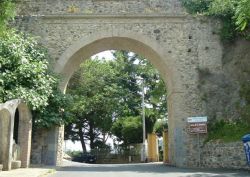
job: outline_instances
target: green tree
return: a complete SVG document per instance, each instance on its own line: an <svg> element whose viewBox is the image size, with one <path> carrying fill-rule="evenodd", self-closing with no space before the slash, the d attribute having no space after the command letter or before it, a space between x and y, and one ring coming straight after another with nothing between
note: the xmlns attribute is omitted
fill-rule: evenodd
<svg viewBox="0 0 250 177"><path fill-rule="evenodd" d="M49 64L47 60L48 57L45 52L41 49L36 41L31 37L27 35L23 34L18 34L13 30L1 37L0 44L0 101L3 102L7 101L7 100L20 98L26 101L34 110L42 107L48 105L48 96L51 95L53 86L56 82L56 78L52 76L49 72L48 67Z"/></svg>
<svg viewBox="0 0 250 177"><path fill-rule="evenodd" d="M151 106L153 109L158 111L161 115L161 117L166 117L167 110L166 89L165 84L161 78L157 70L144 58L134 53L125 51L116 51L114 54L115 58L115 62L112 63L114 68L118 71L116 77L118 78L117 82L118 86L124 88L124 91L120 94L124 94L124 103L129 105L130 112L125 112L122 116L138 116L141 112L142 90L142 85L144 86L145 96L145 103Z"/></svg>
<svg viewBox="0 0 250 177"><path fill-rule="evenodd" d="M66 138L69 138L73 140L80 140L82 144L83 151L86 151L86 140L89 140L91 149L95 149L95 141L101 139L104 143L107 139L107 137L110 133L110 128L112 125L113 118L115 117L119 108L119 89L116 83L113 82L115 74L115 72L108 62L97 60L88 60L82 64L80 69L73 77L70 81L68 88L67 93L73 96L73 102L72 106L71 111L74 116L73 122L66 127Z"/></svg>
<svg viewBox="0 0 250 177"><path fill-rule="evenodd" d="M221 19L223 24L223 26L221 32L221 36L225 39L233 39L238 35L242 35L246 37L247 38L249 38L249 33L250 11L250 0L182 0L183 5L187 8L188 12L192 13L193 14L200 14L217 17Z"/></svg>
<svg viewBox="0 0 250 177"><path fill-rule="evenodd" d="M62 125L66 125L70 122L72 121L72 115L70 111L70 105L72 104L73 100L71 96L72 95L64 94L58 89L58 84L55 84L53 88L53 92L52 93L48 98L48 102L47 106L45 106L36 110L33 110L32 113L34 120L33 125L34 123L34 128L50 128L53 126L58 125L58 126Z"/></svg>
<svg viewBox="0 0 250 177"><path fill-rule="evenodd" d="M159 74L148 61L144 58L134 53L125 51L117 51L114 53L115 59L114 66L118 72L117 78L119 78L118 85L123 88L123 92L121 92L122 97L127 99L123 99L123 105L128 105L122 110L126 111L120 116L124 118L120 119L122 120L117 119L117 123L115 122L112 128L112 132L119 139L117 140L122 140L125 144L132 141L126 138L134 137L133 131L127 131L123 129L127 129L126 128L130 129L134 127L122 127L118 128L122 123L126 124L126 116L129 120L133 117L140 117L140 121L142 121L141 110L142 112L142 84L144 85L145 99L145 103L146 107L145 111L146 131L148 133L152 133L154 125L157 119L161 119L166 117L167 112L167 108L166 91L165 85ZM139 136L135 136L138 138L137 143L142 142L142 132ZM127 132L131 132L131 136L124 136L123 131ZM142 125L137 126L142 130ZM137 142L133 138L133 143Z"/></svg>
<svg viewBox="0 0 250 177"><path fill-rule="evenodd" d="M163 131L166 129L168 129L168 125L166 119L159 119L159 121L158 119L154 125L154 131L158 136L162 136Z"/></svg>
<svg viewBox="0 0 250 177"><path fill-rule="evenodd" d="M142 143L142 118L138 116L136 117L126 117L117 119L117 121L115 121L112 127L112 132L117 136L118 140L119 141L123 141L123 145L125 146L131 144L138 143Z"/></svg>
<svg viewBox="0 0 250 177"><path fill-rule="evenodd" d="M4 34L5 33L7 29L7 25L9 21L10 20L14 18L15 14L15 4L11 1L13 0L1 0L0 3L0 35Z"/></svg>
<svg viewBox="0 0 250 177"><path fill-rule="evenodd" d="M73 108L71 109L74 115L74 121L66 127L66 138L74 140L79 140L82 142L83 150L86 151L86 140L89 140L91 148L94 148L94 142L99 140L101 136L104 143L107 137L106 135L114 134L119 140L124 142L124 144L142 142L141 108L142 98L142 90L141 83L143 78L145 85L145 91L148 91L145 95L146 104L150 106L146 110L146 122L147 132L152 132L154 124L157 118L165 117L167 107L163 108L166 104L166 89L162 86L165 86L159 75L147 61L141 57L133 53L124 51L116 51L114 54L115 59L110 61L96 59L87 61L81 65L81 69L74 75L69 83L68 90L68 94L71 94L74 98ZM138 134L135 136L135 131Z"/></svg>
<svg viewBox="0 0 250 177"><path fill-rule="evenodd" d="M50 127L53 125L60 125L66 122L70 118L66 108L69 98L61 93L58 88L59 79L51 71L49 67L49 57L45 49L41 47L34 37L31 37L29 34L19 33L13 28L8 27L8 23L15 15L15 5L13 0L1 0L0 3L0 73L0 102L4 102L11 99L23 99L29 106L32 109L33 113L34 126L39 127Z"/></svg>

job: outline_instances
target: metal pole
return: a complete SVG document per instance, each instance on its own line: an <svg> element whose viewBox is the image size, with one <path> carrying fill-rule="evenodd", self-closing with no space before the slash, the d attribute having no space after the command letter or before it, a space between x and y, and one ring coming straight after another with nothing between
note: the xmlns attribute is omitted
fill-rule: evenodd
<svg viewBox="0 0 250 177"><path fill-rule="evenodd" d="M144 87L144 83L142 79L142 117L143 133L143 145L142 149L143 147L142 151L143 155L142 158L143 156L142 161L145 162L146 160L146 149L145 145L146 146L145 142L146 138L146 132L145 117L145 100Z"/></svg>
<svg viewBox="0 0 250 177"><path fill-rule="evenodd" d="M198 138L198 167L201 167L201 155L200 142L200 134L199 133L197 134Z"/></svg>

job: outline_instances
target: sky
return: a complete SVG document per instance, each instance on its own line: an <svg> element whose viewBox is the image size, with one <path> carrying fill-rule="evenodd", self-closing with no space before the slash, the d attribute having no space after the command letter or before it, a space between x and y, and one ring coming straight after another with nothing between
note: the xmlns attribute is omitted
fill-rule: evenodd
<svg viewBox="0 0 250 177"><path fill-rule="evenodd" d="M71 140L68 140L64 141L64 149L66 152L69 151L82 151L82 147L80 141L72 142ZM112 148L113 146L113 140L112 138L108 138L107 143L105 144L110 144ZM87 141L86 144L87 151L91 150L90 149L90 147Z"/></svg>
<svg viewBox="0 0 250 177"><path fill-rule="evenodd" d="M104 51L92 56L91 58L96 58L94 57L109 59L114 59L114 57L111 50L107 50L109 51Z"/></svg>

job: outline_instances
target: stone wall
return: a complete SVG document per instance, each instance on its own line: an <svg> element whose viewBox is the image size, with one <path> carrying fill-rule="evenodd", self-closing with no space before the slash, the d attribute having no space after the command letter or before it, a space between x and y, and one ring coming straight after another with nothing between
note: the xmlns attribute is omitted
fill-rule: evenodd
<svg viewBox="0 0 250 177"><path fill-rule="evenodd" d="M33 130L32 141L31 161L32 164L45 164L46 162L46 148L47 150L45 143L45 138L46 138L48 133L46 129L42 130L42 129L38 130Z"/></svg>
<svg viewBox="0 0 250 177"><path fill-rule="evenodd" d="M198 85L200 96L202 100L202 106L209 118L211 122L217 120L222 120L220 119L229 120L233 120L237 119L241 116L237 106L245 102L240 97L239 92L243 83L248 82L250 77L250 41L242 39L237 39L237 40L223 44L222 69L218 72L214 72L209 69L205 67L199 70L199 85Z"/></svg>
<svg viewBox="0 0 250 177"><path fill-rule="evenodd" d="M198 68L208 68L211 72L216 73L221 71L222 48L218 34L219 22L205 18L196 18L186 15L180 5L179 0L129 0L125 1L111 0L102 0L70 1L76 9L75 13L67 10L72 4L63 0L51 1L22 1L20 5L20 15L16 21L17 28L41 37L41 43L48 48L49 54L55 61L55 70L63 76L62 87L64 91L67 86L67 82L73 72L79 68L80 63L87 59L92 55L105 50L116 49L121 49L135 52L145 57L158 69L166 83L168 88L168 109L169 111L170 161L173 165L189 167L193 167L197 165L198 160L195 155L197 151L197 147L193 145L194 138L188 134L186 127L186 118L192 116L198 116L206 114L201 104L203 103L198 92ZM55 159L59 160L57 152L61 152L60 137L59 132L51 136L47 136L51 145L51 154L55 155ZM85 7L90 9L91 13L84 10ZM59 146L54 147L55 143Z"/></svg>
<svg viewBox="0 0 250 177"><path fill-rule="evenodd" d="M91 14L89 15L98 14L117 14L121 15L122 14L155 14L153 13L162 14L166 14L177 15L182 14L185 12L182 7L179 0L119 0L61 0L22 0L18 2L21 6L18 13L21 15L35 15L70 14L74 13L75 14Z"/></svg>
<svg viewBox="0 0 250 177"><path fill-rule="evenodd" d="M64 142L64 126L59 126L61 127L56 127L57 139L56 138L57 142L55 143L59 144L55 147L57 148L56 161L56 165L58 165L62 164L62 162L64 154L64 146L63 148Z"/></svg>
<svg viewBox="0 0 250 177"><path fill-rule="evenodd" d="M235 104L240 101L239 92L241 83L246 81L250 76L243 71L250 68L249 56L250 46L248 41L240 40L233 44L223 46L218 35L220 24L216 21L204 18L196 18L186 15L185 10L180 6L180 0L53 0L21 0L19 4L19 16L16 21L17 28L41 37L41 43L47 47L51 56L56 62L55 69L65 77L66 82L62 83L63 87L67 87L67 80L83 60L103 50L116 49L125 49L144 54L160 72L168 87L169 133L170 163L177 166L196 167L199 161L196 137L188 134L186 127L186 118L190 116L208 115L208 122L220 119L231 120L239 117ZM42 130L33 137L32 162L50 164L60 163L62 153L63 129L57 128L51 130ZM212 142L205 145L202 151L207 156L202 156L202 165L208 167L235 167L233 160L244 166L242 154L242 145L227 144ZM212 161L219 160L220 164L212 164L207 159ZM201 142L207 137L201 135ZM223 160L221 156L228 156ZM153 50L155 53L148 52Z"/></svg>
<svg viewBox="0 0 250 177"><path fill-rule="evenodd" d="M239 103L244 103L244 100L239 96L239 92L241 88L242 83L249 82L250 74L250 41L240 38L234 41L228 42L223 44L222 70L220 72L214 73L207 69L200 71L200 83L199 87L201 96L202 97L204 110L206 110L206 114L210 117L210 122L218 120L229 120L227 121L238 119L241 115L238 107ZM243 144L242 142L224 143L220 140L216 140L205 144L202 148L202 166L212 168L223 168L246 169L250 170L246 165L246 158L244 153Z"/></svg>
<svg viewBox="0 0 250 177"><path fill-rule="evenodd" d="M33 164L55 165L56 165L61 162L62 158L62 149L64 148L60 147L63 145L63 136L58 137L59 135L58 133L63 134L58 130L61 128L57 127L53 127L49 129L37 129L33 131L32 140L31 162ZM59 153L59 158L58 156Z"/></svg>
<svg viewBox="0 0 250 177"><path fill-rule="evenodd" d="M216 21L205 18L195 18L187 15L181 6L179 0L77 0L70 1L62 0L34 0L20 1L19 16L16 21L17 28L41 37L41 43L48 48L49 53L56 63L55 70L63 75L65 82L61 84L66 88L67 82L73 72L78 69L80 63L92 55L104 50L117 49L130 50L144 55L160 72L168 87L169 133L170 163L177 166L196 167L198 162L197 153L198 149L195 137L188 134L186 126L186 117L208 115L209 122L215 119L233 119L238 117L234 105L239 99L239 75L233 77L241 67L234 64L239 57L244 58L244 63L249 64L249 56L244 54L249 48L243 46L237 53L235 46L222 46L219 35L220 24ZM62 154L62 134L60 129L54 129L37 135L33 140L33 162L43 162L41 154L45 153L49 160L45 160L47 164L59 161ZM233 56L235 59L227 59ZM206 139L202 135L201 140Z"/></svg>
<svg viewBox="0 0 250 177"><path fill-rule="evenodd" d="M245 163L247 163L243 145L243 143L241 142L224 143L220 141L213 141L206 143L203 147L201 153L201 167L210 168L217 168L238 169L243 169L250 170L250 167Z"/></svg>

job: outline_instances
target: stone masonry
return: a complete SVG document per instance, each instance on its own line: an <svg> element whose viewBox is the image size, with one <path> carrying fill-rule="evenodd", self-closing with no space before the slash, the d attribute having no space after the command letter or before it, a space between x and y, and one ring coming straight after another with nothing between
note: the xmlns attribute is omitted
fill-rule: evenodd
<svg viewBox="0 0 250 177"><path fill-rule="evenodd" d="M60 164L62 160L63 159L58 157L63 157L63 151L62 153L63 147L62 148L64 137L63 127L55 127L52 129L39 129L33 130L32 142L32 146L31 163L34 164L40 164L53 165ZM59 141L58 145L54 143ZM60 158L59 159L55 159L58 158Z"/></svg>
<svg viewBox="0 0 250 177"><path fill-rule="evenodd" d="M202 167L211 168L219 168L238 169L250 169L249 166L247 166L245 154L242 142L226 143L224 143L220 141L212 141L207 143L206 143L202 149L202 155L201 159L202 163L201 165Z"/></svg>
<svg viewBox="0 0 250 177"><path fill-rule="evenodd" d="M13 169L18 166L19 167L26 168L30 165L31 142L32 123L32 119L30 111L25 103L22 100L17 99L11 100L4 103L0 104L0 165L5 171ZM17 110L19 112L19 116L18 135L17 144L20 148L20 157L17 159L13 159L13 138L15 119L15 114Z"/></svg>
<svg viewBox="0 0 250 177"><path fill-rule="evenodd" d="M209 70L209 72L216 75L224 72L222 67L223 49L218 32L219 34L220 22L204 18L189 16L182 7L179 0L74 0L70 1L64 0L21 0L19 4L18 16L15 24L19 30L30 32L35 35L40 37L41 43L47 47L51 56L54 61L54 67L55 71L61 74L63 79L59 86L66 92L67 84L71 76L79 67L80 63L99 52L112 49L133 51L146 57L159 71L166 84L168 92L169 132L169 155L171 164L181 167L197 167L199 163L199 159L197 155L198 148L195 144L196 140L196 136L188 134L186 126L186 118L192 116L202 116L210 113L204 106L199 87L200 83L199 71L203 69ZM49 143L46 141L41 146L48 147L48 143L52 147L50 153L51 158L55 159L54 164L59 164L62 157L62 150L63 128L53 129L54 136ZM41 148L35 145L33 151L41 155ZM201 136L201 141L205 140L205 136Z"/></svg>

